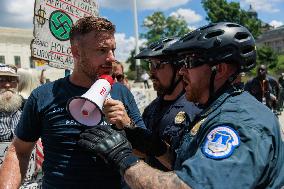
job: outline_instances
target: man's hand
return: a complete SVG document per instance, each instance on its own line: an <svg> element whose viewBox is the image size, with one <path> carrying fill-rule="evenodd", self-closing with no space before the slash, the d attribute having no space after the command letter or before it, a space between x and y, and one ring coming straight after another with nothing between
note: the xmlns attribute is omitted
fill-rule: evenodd
<svg viewBox="0 0 284 189"><path fill-rule="evenodd" d="M87 150L96 154L103 158L106 162L119 168L122 175L123 175L126 169L138 162L138 158L132 155L132 148L130 144L126 138L120 133L108 126L96 126L92 128L87 130L80 134L80 139L78 143L79 145Z"/></svg>
<svg viewBox="0 0 284 189"><path fill-rule="evenodd" d="M104 113L107 119L111 124L115 124L118 129L124 129L122 128L126 125L129 125L131 122L131 120L128 115L122 102L117 100L111 99L109 99L104 102L103 114Z"/></svg>

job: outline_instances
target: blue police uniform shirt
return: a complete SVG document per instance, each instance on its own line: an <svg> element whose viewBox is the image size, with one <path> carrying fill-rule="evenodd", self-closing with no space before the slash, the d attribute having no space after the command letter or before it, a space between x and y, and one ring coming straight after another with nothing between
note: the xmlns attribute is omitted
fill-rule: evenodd
<svg viewBox="0 0 284 189"><path fill-rule="evenodd" d="M74 85L69 80L69 76L41 86L33 91L26 103L23 113L15 133L18 138L25 141L36 142L40 136L43 143L44 156L43 170L44 174L43 183L43 188L120 188L121 178L119 173L110 168L102 159L90 153L85 151L76 144L79 139L79 134L86 129L91 127L81 125L71 118L66 110L66 106L67 102L71 97L83 95L88 89ZM125 86L119 83L114 83L111 92L111 98L122 101L126 108L129 115L138 126L146 128L132 94Z"/></svg>
<svg viewBox="0 0 284 189"><path fill-rule="evenodd" d="M146 127L167 143L170 144L172 150L174 151L179 145L180 140L180 136L182 136L183 128L189 125L194 118L201 110L195 106L192 102L187 101L183 92L178 96L176 100L169 101L167 100L163 100L162 97L158 97L146 107L142 115ZM146 162L152 166L161 170L169 170L164 166L154 157L147 157Z"/></svg>
<svg viewBox="0 0 284 189"><path fill-rule="evenodd" d="M199 189L216 188L220 189L225 188L281 188L284 184L284 150L283 139L281 139L279 121L267 107L260 103L252 96L248 93L241 90L231 89L224 93L207 108L201 114L192 129L186 129L180 148L177 151L177 156L174 170L178 177L191 187L195 189Z"/></svg>

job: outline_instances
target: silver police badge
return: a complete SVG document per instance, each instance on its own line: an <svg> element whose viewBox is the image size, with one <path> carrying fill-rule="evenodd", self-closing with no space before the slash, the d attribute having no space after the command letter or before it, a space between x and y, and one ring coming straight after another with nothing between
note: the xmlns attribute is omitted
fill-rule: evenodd
<svg viewBox="0 0 284 189"><path fill-rule="evenodd" d="M180 113L179 111L175 117L175 124L180 124L184 122L186 118L186 113L184 111L180 111Z"/></svg>

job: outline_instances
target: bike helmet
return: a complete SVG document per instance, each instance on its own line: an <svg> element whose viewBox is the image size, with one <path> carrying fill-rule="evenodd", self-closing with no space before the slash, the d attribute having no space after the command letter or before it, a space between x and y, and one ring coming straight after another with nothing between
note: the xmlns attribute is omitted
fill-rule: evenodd
<svg viewBox="0 0 284 189"><path fill-rule="evenodd" d="M169 46L179 40L176 38L172 37L174 38L164 38L156 42L151 43L149 46L144 49L138 54L133 58L138 59L151 59L149 58L165 59L166 61L166 63L170 63L174 64L178 62L172 62L172 56L168 56L167 54L163 53L163 50L169 47Z"/></svg>
<svg viewBox="0 0 284 189"><path fill-rule="evenodd" d="M244 27L236 23L224 22L219 23L213 23L203 27L201 27L187 34L178 41L167 48L162 52L165 54L169 54L173 53L179 56L183 57L182 62L189 67L194 67L199 66L203 64L209 64L213 66L222 63L234 63L239 65L239 71L242 72L247 71L255 67L256 61L256 52L255 41L251 33ZM188 55L187 57L181 56L183 55Z"/></svg>

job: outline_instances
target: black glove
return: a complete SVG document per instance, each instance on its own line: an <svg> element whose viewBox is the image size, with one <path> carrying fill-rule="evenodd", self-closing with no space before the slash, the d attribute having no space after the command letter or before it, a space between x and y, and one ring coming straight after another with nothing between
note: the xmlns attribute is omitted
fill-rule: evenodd
<svg viewBox="0 0 284 189"><path fill-rule="evenodd" d="M133 165L137 163L139 159L136 156L132 155L132 148L130 144L126 138L120 133L113 129L109 126L96 126L92 128L87 130L86 130L80 134L80 139L78 142L79 145L87 150L95 153L101 157L109 164L116 166L120 169L120 173L123 175L126 169Z"/></svg>
<svg viewBox="0 0 284 189"><path fill-rule="evenodd" d="M126 136L127 138L130 142L134 149L136 149L141 152L149 156L160 156L167 152L167 146L165 142L159 137L159 135L152 132L146 129L140 128L141 127L127 128L127 127L123 130L125 130Z"/></svg>

